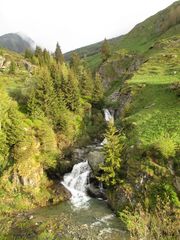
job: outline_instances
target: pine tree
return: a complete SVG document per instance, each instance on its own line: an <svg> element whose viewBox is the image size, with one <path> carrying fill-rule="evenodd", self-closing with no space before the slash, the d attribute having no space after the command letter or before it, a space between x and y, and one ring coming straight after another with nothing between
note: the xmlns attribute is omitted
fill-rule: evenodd
<svg viewBox="0 0 180 240"><path fill-rule="evenodd" d="M59 43L57 43L56 48L54 55L56 62L62 64L64 61L64 57L61 50Z"/></svg>
<svg viewBox="0 0 180 240"><path fill-rule="evenodd" d="M43 51L43 59L45 64L49 66L50 65L50 61L51 57L49 52L45 49Z"/></svg>
<svg viewBox="0 0 180 240"><path fill-rule="evenodd" d="M81 62L79 55L75 52L73 52L71 57L70 64L70 65L77 74L78 72L78 68Z"/></svg>
<svg viewBox="0 0 180 240"><path fill-rule="evenodd" d="M110 47L108 41L105 39L101 47L101 55L103 62L107 60L111 55Z"/></svg>
<svg viewBox="0 0 180 240"><path fill-rule="evenodd" d="M101 77L99 73L96 73L95 78L94 84L93 99L95 102L101 101L103 97L104 93L104 90Z"/></svg>
<svg viewBox="0 0 180 240"><path fill-rule="evenodd" d="M108 143L104 144L103 150L105 158L105 161L103 165L101 165L101 169L103 172L101 176L97 178L99 179L98 180L102 182L107 186L113 186L117 183L119 171L120 171L121 163L121 157L120 159L122 149L122 145L120 141L120 136L117 131L117 130L112 122L110 122L108 126L108 128L105 135L107 142Z"/></svg>
<svg viewBox="0 0 180 240"><path fill-rule="evenodd" d="M34 86L31 92L32 92L31 96L30 97L28 105L30 109L31 113L33 111L32 107L35 108L36 111L40 109L42 110L47 117L53 117L56 115L57 107L58 109L56 96L54 90L53 81L51 77L47 67L40 67L42 68L38 69L35 75L35 81Z"/></svg>
<svg viewBox="0 0 180 240"><path fill-rule="evenodd" d="M80 89L81 95L83 98L90 99L92 98L93 90L93 80L91 72L83 65L80 65L79 68L78 77Z"/></svg>
<svg viewBox="0 0 180 240"><path fill-rule="evenodd" d="M36 58L37 58L40 65L42 66L44 62L43 52L41 48L42 47L36 46L36 48L34 54Z"/></svg>
<svg viewBox="0 0 180 240"><path fill-rule="evenodd" d="M78 84L78 81L74 72L70 69L64 64L62 66L62 77L61 86L61 90L63 93L64 101L66 105L69 110L74 111L78 109L80 102L80 96Z"/></svg>
<svg viewBox="0 0 180 240"><path fill-rule="evenodd" d="M14 61L12 60L10 64L9 71L10 74L15 74L16 69L16 65Z"/></svg>
<svg viewBox="0 0 180 240"><path fill-rule="evenodd" d="M30 59L31 60L33 56L33 52L29 49L26 49L24 54L25 58Z"/></svg>

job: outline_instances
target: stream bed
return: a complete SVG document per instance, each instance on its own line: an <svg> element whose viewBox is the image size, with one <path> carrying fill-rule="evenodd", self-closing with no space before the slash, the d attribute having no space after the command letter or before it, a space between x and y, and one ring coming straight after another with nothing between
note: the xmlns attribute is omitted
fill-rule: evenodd
<svg viewBox="0 0 180 240"><path fill-rule="evenodd" d="M82 207L75 207L70 201L66 202L53 206L35 209L33 211L16 215L14 218L7 218L3 220L5 221L0 221L0 239L13 240L23 240L27 239L40 240L128 240L129 237L122 224L119 220L107 206L106 202L98 199L94 199L90 198L88 202ZM3 232L7 235L1 235Z"/></svg>

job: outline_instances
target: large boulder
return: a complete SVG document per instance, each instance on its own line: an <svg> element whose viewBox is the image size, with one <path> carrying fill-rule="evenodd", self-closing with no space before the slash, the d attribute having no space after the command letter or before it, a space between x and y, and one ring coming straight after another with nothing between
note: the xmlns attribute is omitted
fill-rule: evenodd
<svg viewBox="0 0 180 240"><path fill-rule="evenodd" d="M63 184L59 183L59 181L57 181L52 184L50 188L51 196L52 198L48 201L50 201L50 203L56 204L60 202L69 200L71 197L72 196L69 190L65 188Z"/></svg>
<svg viewBox="0 0 180 240"><path fill-rule="evenodd" d="M75 163L76 164L81 162L85 160L87 153L87 149L83 148L78 148L73 150L72 155L73 163Z"/></svg>
<svg viewBox="0 0 180 240"><path fill-rule="evenodd" d="M81 162L87 160L87 156L89 152L90 152L96 148L96 145L89 145L83 148L77 148L72 151L72 158L73 164L76 164Z"/></svg>
<svg viewBox="0 0 180 240"><path fill-rule="evenodd" d="M95 175L100 171L100 164L103 164L104 162L104 156L102 151L100 150L102 149L96 149L92 151L90 151L87 155L87 159L90 166L92 170Z"/></svg>
<svg viewBox="0 0 180 240"><path fill-rule="evenodd" d="M105 200L107 199L105 195L105 191L98 186L96 186L92 183L90 183L87 187L87 191L88 195L94 198L101 198Z"/></svg>

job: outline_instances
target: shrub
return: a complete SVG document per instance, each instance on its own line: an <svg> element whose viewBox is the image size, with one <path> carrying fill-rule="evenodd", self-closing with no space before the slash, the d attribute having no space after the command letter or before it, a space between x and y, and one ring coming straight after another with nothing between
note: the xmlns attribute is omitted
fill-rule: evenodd
<svg viewBox="0 0 180 240"><path fill-rule="evenodd" d="M151 196L150 198L151 202L151 206L153 209L156 205L159 198L160 199L165 202L169 202L170 204L178 207L179 205L180 207L180 201L178 199L176 192L175 192L173 187L168 183L160 183L162 184L157 183L159 184L154 184L151 189Z"/></svg>
<svg viewBox="0 0 180 240"><path fill-rule="evenodd" d="M177 146L173 138L174 137L170 137L169 134L164 134L166 135L161 135L156 144L155 143L155 147L158 151L159 150L163 157L165 157L167 159L170 157L174 157L176 154L176 150Z"/></svg>
<svg viewBox="0 0 180 240"><path fill-rule="evenodd" d="M157 202L156 209L152 212L148 211L148 210L143 208L141 204L138 204L135 209L131 210L130 209L122 210L124 211L119 213L120 217L120 218L126 225L128 230L129 230L131 237L131 239L137 240L142 239L158 239L156 240L174 239L174 240L178 239L180 229L178 220L179 216L179 212L176 208L172 208L169 202L164 203L159 199Z"/></svg>

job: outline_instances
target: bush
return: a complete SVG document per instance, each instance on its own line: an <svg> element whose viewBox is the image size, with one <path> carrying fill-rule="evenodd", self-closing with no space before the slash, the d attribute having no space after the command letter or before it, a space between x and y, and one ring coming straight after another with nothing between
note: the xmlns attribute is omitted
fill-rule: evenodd
<svg viewBox="0 0 180 240"><path fill-rule="evenodd" d="M176 193L171 185L167 183L160 183L153 185L151 189L151 196L150 198L151 202L151 206L153 209L156 205L159 198L160 199L165 202L169 202L170 204L175 206L178 207L180 206L180 201L179 201Z"/></svg>
<svg viewBox="0 0 180 240"><path fill-rule="evenodd" d="M161 135L159 139L158 138L158 142L155 144L155 148L158 150L159 150L163 157L165 157L167 159L170 157L174 157L176 154L176 150L177 146L173 138L174 137L170 137L169 134L164 134L166 135Z"/></svg>
<svg viewBox="0 0 180 240"><path fill-rule="evenodd" d="M160 240L171 239L175 240L178 239L179 235L179 231L180 229L178 220L179 212L176 208L172 208L169 202L164 203L159 199L157 202L156 208L153 212L149 212L148 210L143 208L141 204L138 204L135 209L132 210L128 209L124 210L124 211L119 213L120 217L120 218L126 225L128 230L129 230L131 237L131 239L137 240L141 239L145 239L154 240L152 239Z"/></svg>

